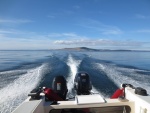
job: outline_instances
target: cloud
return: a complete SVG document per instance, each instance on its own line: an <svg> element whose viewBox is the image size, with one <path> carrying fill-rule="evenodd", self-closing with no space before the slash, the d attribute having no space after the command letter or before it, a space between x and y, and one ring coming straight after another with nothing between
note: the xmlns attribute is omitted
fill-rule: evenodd
<svg viewBox="0 0 150 113"><path fill-rule="evenodd" d="M52 38L56 38L67 39L71 39L69 38L74 39L82 39L80 38L85 39L87 39L89 37L77 35L76 33L52 33L47 35L49 36L47 37Z"/></svg>
<svg viewBox="0 0 150 113"><path fill-rule="evenodd" d="M5 50L19 50L17 49L22 50L27 50L42 49L49 49L53 47L53 44L50 43L52 42L45 40L28 40L18 39L14 39L4 40L2 41L0 37L1 43L0 41L1 48L0 46L1 51L2 49ZM50 46L51 44L52 46Z"/></svg>
<svg viewBox="0 0 150 113"><path fill-rule="evenodd" d="M49 18L53 19L57 17L53 15L48 15L48 19Z"/></svg>
<svg viewBox="0 0 150 113"><path fill-rule="evenodd" d="M21 24L33 22L34 21L23 19L0 19L0 24Z"/></svg>
<svg viewBox="0 0 150 113"><path fill-rule="evenodd" d="M59 45L93 45L91 46L98 45L115 45L119 46L124 45L124 46L129 45L129 44L128 40L127 42L123 41L122 42L120 41L116 41L105 39L97 38L96 40L94 37L90 37L79 35L75 33L51 33L53 34L49 34L48 37L51 38L56 39L56 38L60 40L54 40L53 43ZM135 43L130 43L131 46L131 44L135 45L139 45L139 43L133 44ZM115 31L110 31L108 32L112 32L110 33L114 32L115 35ZM108 34L107 32L106 34Z"/></svg>
<svg viewBox="0 0 150 113"><path fill-rule="evenodd" d="M95 32L95 30L99 32L100 34L107 35L118 35L123 33L123 32L120 28L116 26L108 25L104 24L99 21L91 19L86 19L80 24L78 25L81 26L85 28L87 28L91 30L94 30Z"/></svg>
<svg viewBox="0 0 150 113"><path fill-rule="evenodd" d="M140 14L136 14L135 17L139 19L150 19L150 16L145 15L147 16Z"/></svg>
<svg viewBox="0 0 150 113"><path fill-rule="evenodd" d="M136 32L143 33L150 33L150 29L145 29L141 30L139 30Z"/></svg>
<svg viewBox="0 0 150 113"><path fill-rule="evenodd" d="M30 36L22 35L24 36L20 35L13 35L8 33L7 35L7 33L5 34L0 33L0 46L1 44L0 49L3 50L18 50L18 49L22 50L26 50L41 49L49 49L54 47L55 49L55 45L53 45L52 40L47 38L47 37L40 35L36 34L32 34L31 32Z"/></svg>
<svg viewBox="0 0 150 113"><path fill-rule="evenodd" d="M83 45L94 46L100 45L98 46L140 46L144 43L140 42L134 41L118 41L114 40L102 39L93 40L89 39L80 39L76 40L57 40L53 42L54 44L63 45L81 45L79 46Z"/></svg>
<svg viewBox="0 0 150 113"><path fill-rule="evenodd" d="M132 48L133 47L138 48L142 47L145 43L136 41L127 41L115 40L103 38L90 37L79 35L75 33L69 32L71 33L53 33L41 35L42 34L32 32L22 31L17 30L13 29L6 30L4 29L0 29L0 49L39 49L59 48L70 47L82 46L91 47L89 46L100 48L104 48L113 49L111 48L119 49L124 47L128 48Z"/></svg>
<svg viewBox="0 0 150 113"><path fill-rule="evenodd" d="M24 34L22 33L24 32L20 31L13 29L0 29L0 33L3 34Z"/></svg>
<svg viewBox="0 0 150 113"><path fill-rule="evenodd" d="M108 35L112 35L110 34L115 35L122 34L123 33L119 28L115 27L113 28L107 28L103 30L104 29L99 30L103 33L102 34Z"/></svg>
<svg viewBox="0 0 150 113"><path fill-rule="evenodd" d="M56 18L60 18L63 17L63 18L74 14L75 12L71 10L62 10L58 12L54 12L47 15L47 17L52 19Z"/></svg>
<svg viewBox="0 0 150 113"><path fill-rule="evenodd" d="M80 9L80 6L78 5L73 6L74 9Z"/></svg>
<svg viewBox="0 0 150 113"><path fill-rule="evenodd" d="M36 39L39 38L39 35L36 33L35 32L23 31L15 29L0 29L0 31L1 41L7 39L7 40L11 39L18 40L16 39L21 40L32 39L32 38Z"/></svg>

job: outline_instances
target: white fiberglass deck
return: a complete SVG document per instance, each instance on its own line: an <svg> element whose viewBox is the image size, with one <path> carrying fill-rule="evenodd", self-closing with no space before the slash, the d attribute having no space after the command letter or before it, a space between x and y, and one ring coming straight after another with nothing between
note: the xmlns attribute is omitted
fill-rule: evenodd
<svg viewBox="0 0 150 113"><path fill-rule="evenodd" d="M51 104L53 103L50 101L45 101L45 97L43 95L42 98L39 100L35 100L29 101L30 99L30 97L13 112L14 113L72 113L76 112L85 113L150 113L150 96L143 96L137 95L134 93L134 89L126 87L126 99L123 101L122 101L118 99L104 99L97 95L95 95L77 96L75 100L69 101L59 101L55 104ZM97 99L98 98L100 99Z"/></svg>

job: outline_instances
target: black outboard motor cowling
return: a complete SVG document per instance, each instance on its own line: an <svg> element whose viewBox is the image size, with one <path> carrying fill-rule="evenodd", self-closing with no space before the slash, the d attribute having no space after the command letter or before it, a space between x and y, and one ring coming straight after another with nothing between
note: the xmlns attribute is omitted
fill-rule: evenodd
<svg viewBox="0 0 150 113"><path fill-rule="evenodd" d="M84 72L79 72L81 73L77 73L74 81L74 87L77 92L78 95L86 95L90 94L90 90L91 92L92 87L89 75L88 74Z"/></svg>
<svg viewBox="0 0 150 113"><path fill-rule="evenodd" d="M52 89L53 89L56 94L57 92L58 97L59 96L64 100L66 100L66 95L68 91L67 87L66 78L65 80L64 76L56 76L53 80Z"/></svg>

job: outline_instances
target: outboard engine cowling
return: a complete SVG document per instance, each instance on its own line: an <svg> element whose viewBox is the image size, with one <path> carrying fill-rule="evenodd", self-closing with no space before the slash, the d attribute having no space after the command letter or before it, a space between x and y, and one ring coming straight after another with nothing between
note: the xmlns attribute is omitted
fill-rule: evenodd
<svg viewBox="0 0 150 113"><path fill-rule="evenodd" d="M66 100L66 95L68 91L67 87L66 78L65 80L64 76L56 76L53 80L52 87L53 91L64 100Z"/></svg>
<svg viewBox="0 0 150 113"><path fill-rule="evenodd" d="M88 74L84 72L79 72L81 73L77 73L74 80L74 87L77 92L78 95L86 95L90 94L90 90L91 92L92 87L89 75Z"/></svg>

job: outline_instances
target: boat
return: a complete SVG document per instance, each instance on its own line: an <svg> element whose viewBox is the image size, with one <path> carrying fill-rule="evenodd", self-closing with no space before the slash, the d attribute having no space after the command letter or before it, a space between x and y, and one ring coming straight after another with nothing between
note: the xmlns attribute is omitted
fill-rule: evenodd
<svg viewBox="0 0 150 113"><path fill-rule="evenodd" d="M121 89L116 90L116 91L112 96L111 98L104 98L99 94L95 94L91 93L92 85L88 74L84 72L78 72L74 80L74 88L78 94L74 97L76 98L69 99L65 98L68 91L65 78L62 76L56 76L53 81L52 89L43 87L44 88L39 88L38 90L34 90L29 94L27 99L19 106L11 113L150 113L150 96L145 89L144 89L140 87L134 87L134 86L130 84L126 84L126 83L121 85Z"/></svg>

